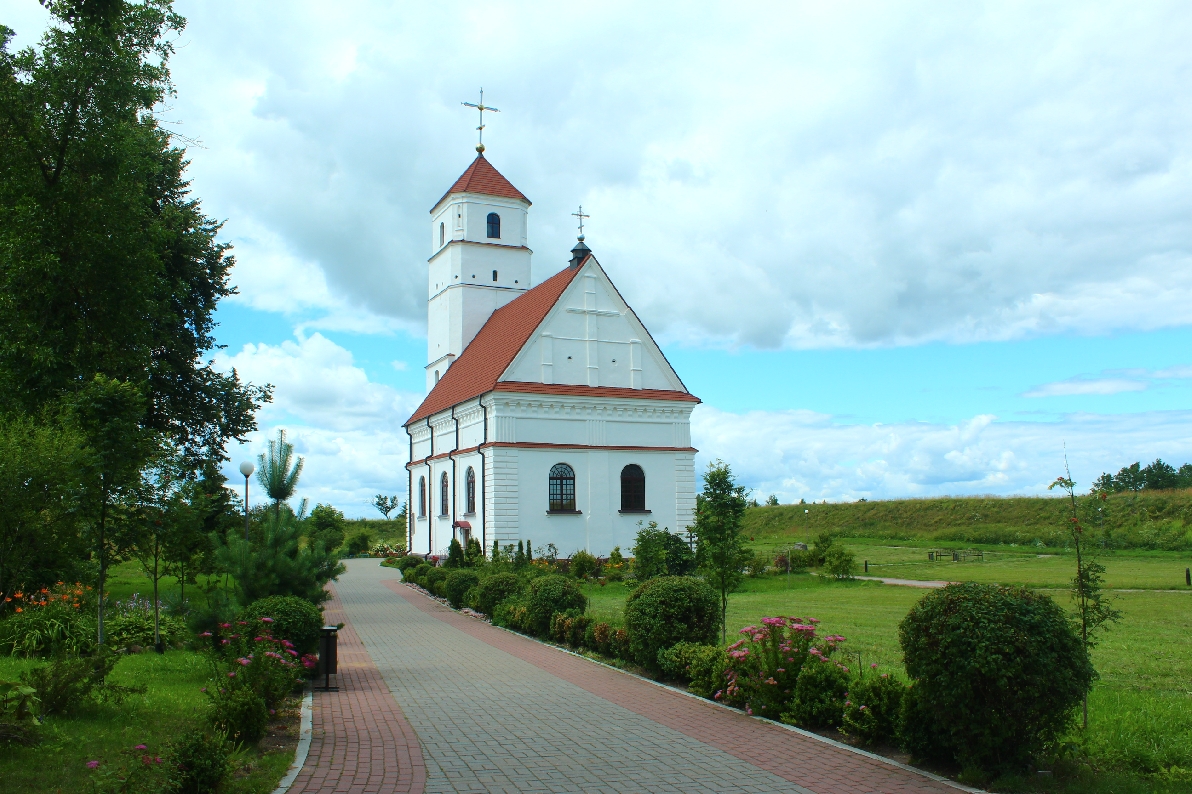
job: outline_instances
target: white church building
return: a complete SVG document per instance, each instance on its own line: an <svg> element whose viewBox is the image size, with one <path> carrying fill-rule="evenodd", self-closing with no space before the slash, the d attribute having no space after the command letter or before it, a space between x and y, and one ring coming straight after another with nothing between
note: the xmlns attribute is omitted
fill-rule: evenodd
<svg viewBox="0 0 1192 794"><path fill-rule="evenodd" d="M531 286L531 249L527 246L529 201L480 154L432 209L429 269L427 396L405 424L409 439L409 550L422 554L445 554L451 539L477 538L485 548L528 540L536 551L553 542L563 556L582 549L604 557L616 546L631 548L640 521L652 521L679 533L694 522L695 482L689 416L699 400L690 393L580 236L568 265L536 286Z"/></svg>

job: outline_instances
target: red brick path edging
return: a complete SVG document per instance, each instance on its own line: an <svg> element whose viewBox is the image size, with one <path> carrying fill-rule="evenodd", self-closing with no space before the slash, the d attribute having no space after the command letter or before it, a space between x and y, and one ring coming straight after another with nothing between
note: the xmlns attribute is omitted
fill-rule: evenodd
<svg viewBox="0 0 1192 794"><path fill-rule="evenodd" d="M393 579L381 583L419 609L473 637L639 715L719 749L739 759L820 794L954 792L955 788L908 770L816 740L711 703L677 693L555 649L528 638L496 628L456 612Z"/></svg>
<svg viewBox="0 0 1192 794"><path fill-rule="evenodd" d="M424 790L427 775L419 741L377 668L352 626L335 591L332 587L333 598L325 605L324 618L328 625L343 622L344 626L338 633L338 676L339 692L323 692L316 688L313 695L312 738L306 761L287 794L388 794L392 792L419 794Z"/></svg>

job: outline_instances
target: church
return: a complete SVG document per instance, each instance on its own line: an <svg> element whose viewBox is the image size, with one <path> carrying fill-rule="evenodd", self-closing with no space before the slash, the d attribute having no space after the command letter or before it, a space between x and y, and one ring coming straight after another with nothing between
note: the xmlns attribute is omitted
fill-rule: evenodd
<svg viewBox="0 0 1192 794"><path fill-rule="evenodd" d="M479 146L477 157L431 209L431 253L429 265L427 396L405 424L409 442L408 549L419 554L445 554L451 540L478 539L485 549L526 541L537 551L553 543L563 557L581 549L604 557L615 547L632 548L639 523L652 521L677 533L694 523L695 481L689 417L699 400L690 393L584 241L582 231L565 267L532 287L528 224L531 201L492 166Z"/></svg>

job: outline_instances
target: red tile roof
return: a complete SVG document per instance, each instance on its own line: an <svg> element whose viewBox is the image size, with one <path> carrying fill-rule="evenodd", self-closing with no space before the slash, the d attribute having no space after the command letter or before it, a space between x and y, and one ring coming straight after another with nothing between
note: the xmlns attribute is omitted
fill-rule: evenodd
<svg viewBox="0 0 1192 794"><path fill-rule="evenodd" d="M516 382L498 382L501 376L524 346L583 266L569 267L495 311L459 357L448 369L407 422L406 426L465 401L475 398L492 391L501 391L700 402L698 398L684 391L655 390Z"/></svg>
<svg viewBox="0 0 1192 794"><path fill-rule="evenodd" d="M475 193L521 200L530 205L530 201L487 161L483 154L478 154L473 162L434 206L436 208L452 193Z"/></svg>
<svg viewBox="0 0 1192 794"><path fill-rule="evenodd" d="M524 293L505 306L495 311L458 358L447 370L408 421L406 425L493 390L501 375L517 355L581 268L567 267L548 280Z"/></svg>

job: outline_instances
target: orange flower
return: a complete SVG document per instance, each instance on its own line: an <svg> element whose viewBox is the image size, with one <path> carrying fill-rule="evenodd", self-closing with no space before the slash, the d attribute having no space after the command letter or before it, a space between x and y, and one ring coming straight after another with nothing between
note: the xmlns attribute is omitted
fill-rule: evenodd
<svg viewBox="0 0 1192 794"><path fill-rule="evenodd" d="M23 609L20 607L16 607L15 610L15 612L19 613L23 612Z"/></svg>

